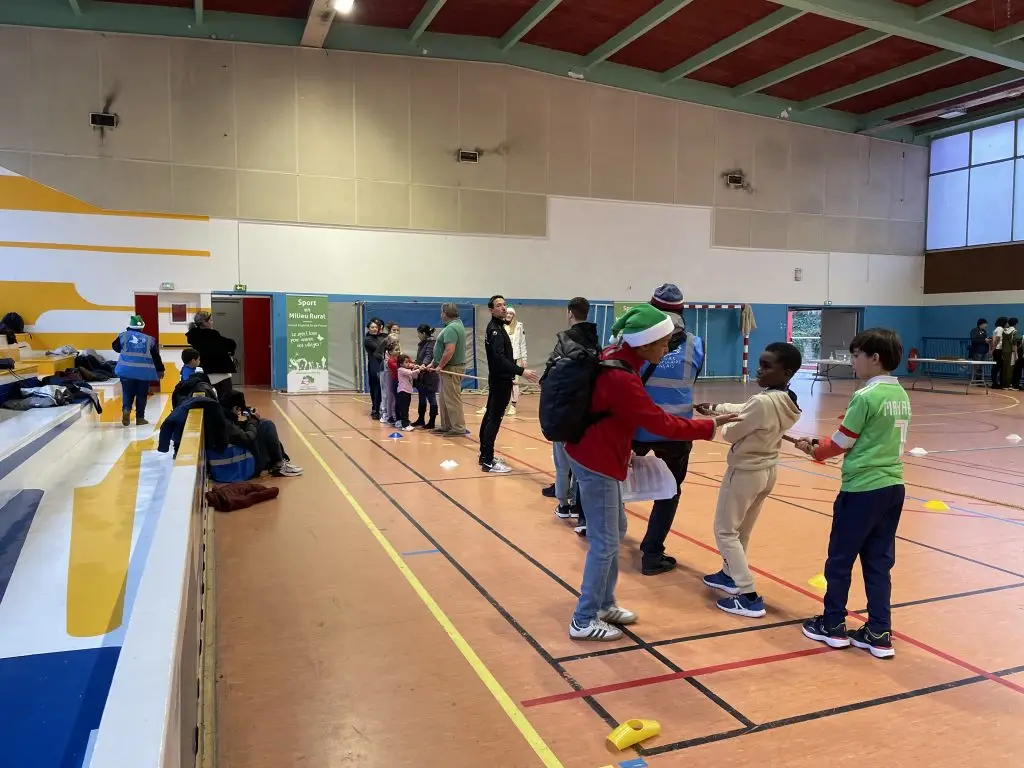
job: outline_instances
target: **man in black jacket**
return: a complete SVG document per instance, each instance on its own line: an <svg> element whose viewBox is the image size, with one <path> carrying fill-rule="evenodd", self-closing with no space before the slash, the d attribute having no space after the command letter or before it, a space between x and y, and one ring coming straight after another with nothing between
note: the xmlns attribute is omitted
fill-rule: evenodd
<svg viewBox="0 0 1024 768"><path fill-rule="evenodd" d="M494 444L505 412L511 399L513 384L516 376L522 376L532 382L536 382L538 377L534 371L522 368L515 361L511 340L505 328L506 302L502 295L494 295L488 302L492 317L485 330L485 348L488 367L488 400L479 435L480 449L479 463L484 471L503 474L512 471L509 466L494 456Z"/></svg>
<svg viewBox="0 0 1024 768"><path fill-rule="evenodd" d="M567 311L568 329L559 333L551 358L565 356L571 347L579 346L600 354L601 348L596 324L588 321L590 306L589 301L583 297L575 297L568 302ZM580 518L576 527L576 533L586 536L586 523L572 487L572 481L569 460L562 442L553 442L552 448L556 482L543 494L557 499L556 515L561 519Z"/></svg>

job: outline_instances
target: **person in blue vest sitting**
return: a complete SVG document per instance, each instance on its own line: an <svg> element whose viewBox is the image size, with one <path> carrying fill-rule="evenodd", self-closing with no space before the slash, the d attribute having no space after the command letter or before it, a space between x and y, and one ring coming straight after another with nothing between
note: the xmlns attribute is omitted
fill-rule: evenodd
<svg viewBox="0 0 1024 768"><path fill-rule="evenodd" d="M675 284L665 283L656 290L649 303L667 314L672 321L675 329L669 344L669 351L652 372L647 364L641 372L648 394L665 412L686 419L693 418L693 387L704 360L704 349L702 339L686 331L682 315L684 304L682 291ZM634 436L633 450L636 455L642 456L652 452L666 463L677 483L677 494L670 499L656 501L653 506L646 534L640 546L642 554L641 567L643 575L655 575L667 572L676 567L676 560L665 553L665 542L672 525L679 503L681 484L686 476L692 441L668 441L641 428Z"/></svg>
<svg viewBox="0 0 1024 768"><path fill-rule="evenodd" d="M146 404L151 384L163 377L165 368L161 358L156 340L143 332L146 324L140 315L132 315L128 327L112 342L112 350L120 354L115 369L115 374L120 380L122 392L122 426L130 426L132 407L134 402L137 426L149 424L145 417Z"/></svg>

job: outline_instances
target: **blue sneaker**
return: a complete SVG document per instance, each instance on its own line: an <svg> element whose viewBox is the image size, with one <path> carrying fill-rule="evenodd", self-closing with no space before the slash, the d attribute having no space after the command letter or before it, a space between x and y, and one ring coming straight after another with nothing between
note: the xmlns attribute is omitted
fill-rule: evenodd
<svg viewBox="0 0 1024 768"><path fill-rule="evenodd" d="M766 615L766 611L764 601L760 596L752 600L741 594L717 600L716 606L727 613L752 618L760 618Z"/></svg>
<svg viewBox="0 0 1024 768"><path fill-rule="evenodd" d="M722 571L716 573L704 576L703 583L710 588L717 589L730 595L738 595L742 592L737 588L733 579Z"/></svg>

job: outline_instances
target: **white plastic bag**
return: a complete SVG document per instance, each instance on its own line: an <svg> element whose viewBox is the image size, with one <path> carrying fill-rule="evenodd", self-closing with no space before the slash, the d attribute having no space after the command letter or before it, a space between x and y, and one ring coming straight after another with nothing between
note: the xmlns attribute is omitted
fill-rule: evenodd
<svg viewBox="0 0 1024 768"><path fill-rule="evenodd" d="M674 477L664 461L653 455L634 456L626 478L621 484L623 502L652 501L672 498L678 491Z"/></svg>

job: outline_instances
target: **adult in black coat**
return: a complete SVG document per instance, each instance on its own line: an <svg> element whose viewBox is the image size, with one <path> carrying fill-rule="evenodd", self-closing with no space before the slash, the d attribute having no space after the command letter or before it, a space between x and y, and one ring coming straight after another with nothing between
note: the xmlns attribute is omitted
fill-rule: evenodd
<svg viewBox="0 0 1024 768"><path fill-rule="evenodd" d="M379 419L381 414L381 398L382 398L380 377L383 363L383 344L387 338L382 320L375 317L370 320L367 326L363 344L367 359L367 376L371 401L371 419Z"/></svg>
<svg viewBox="0 0 1024 768"><path fill-rule="evenodd" d="M234 356L237 348L236 342L232 339L223 336L212 327L212 317L209 311L201 310L196 312L186 334L187 343L199 352L203 368L217 392L221 402L225 402L232 389L231 375L237 372Z"/></svg>
<svg viewBox="0 0 1024 768"><path fill-rule="evenodd" d="M417 329L419 340L415 362L423 367L416 381L416 387L419 393L418 410L418 419L412 425L418 427L435 428L438 411L437 395L440 384L440 375L436 371L427 369L434 361L434 349L437 341L432 337L436 329L425 323L419 325ZM428 404L429 406L429 421L425 420Z"/></svg>

